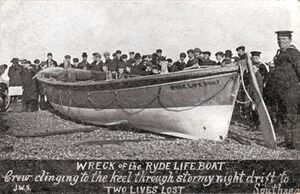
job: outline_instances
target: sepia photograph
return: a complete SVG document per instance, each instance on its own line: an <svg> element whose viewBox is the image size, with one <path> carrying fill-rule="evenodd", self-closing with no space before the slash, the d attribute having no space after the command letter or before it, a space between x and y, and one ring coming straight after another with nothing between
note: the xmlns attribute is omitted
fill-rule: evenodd
<svg viewBox="0 0 300 194"><path fill-rule="evenodd" d="M0 193L153 193L167 194L182 193L300 193L300 51L300 1L296 0L159 0L0 0Z"/></svg>

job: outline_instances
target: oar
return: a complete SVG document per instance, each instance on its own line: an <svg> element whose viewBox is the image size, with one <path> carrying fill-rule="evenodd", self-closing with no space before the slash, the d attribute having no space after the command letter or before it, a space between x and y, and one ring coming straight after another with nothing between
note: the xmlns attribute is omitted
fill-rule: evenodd
<svg viewBox="0 0 300 194"><path fill-rule="evenodd" d="M276 142L276 138L272 122L267 109L261 93L258 84L253 68L253 64L251 59L249 53L247 53L247 64L251 78L251 81L254 87L254 89L255 101L257 105L257 109L259 117L260 124L260 128L262 131L263 136L265 143L267 147L272 149L276 149L277 145Z"/></svg>

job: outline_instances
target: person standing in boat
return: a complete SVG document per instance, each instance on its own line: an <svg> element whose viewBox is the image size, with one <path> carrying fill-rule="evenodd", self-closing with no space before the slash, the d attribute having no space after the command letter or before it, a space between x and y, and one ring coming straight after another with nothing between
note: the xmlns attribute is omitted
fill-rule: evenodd
<svg viewBox="0 0 300 194"><path fill-rule="evenodd" d="M82 55L82 60L78 65L78 69L88 69L86 68L90 66L90 65L88 61L87 62L88 56L86 52L83 52Z"/></svg>
<svg viewBox="0 0 300 194"><path fill-rule="evenodd" d="M204 60L202 64L202 65L207 66L212 66L216 65L216 62L210 59L211 53L210 51L205 51L203 52L204 56Z"/></svg>
<svg viewBox="0 0 300 194"><path fill-rule="evenodd" d="M89 70L96 71L102 71L103 62L102 62L101 58L101 54L97 53L93 53L93 58L94 60L91 64L87 69Z"/></svg>
<svg viewBox="0 0 300 194"><path fill-rule="evenodd" d="M278 95L277 103L285 107L284 115L285 119L284 133L285 135L285 142L287 147L292 149L296 149L300 150L300 129L299 124L300 120L300 116L298 112L298 108L300 100L300 52L295 46L291 44L292 40L292 31L277 31L277 40L279 48L273 60L275 65L273 81L275 84L274 93L275 91Z"/></svg>
<svg viewBox="0 0 300 194"><path fill-rule="evenodd" d="M181 71L186 67L185 58L186 58L186 54L184 53L180 53L179 58L179 60L173 63L172 68L173 66L173 71Z"/></svg>
<svg viewBox="0 0 300 194"><path fill-rule="evenodd" d="M187 63L185 68L184 69L184 70L195 69L199 69L200 67L198 63L198 58L197 60L194 56L194 51L193 49L189 49L187 52L188 57L189 59Z"/></svg>
<svg viewBox="0 0 300 194"><path fill-rule="evenodd" d="M217 61L216 65L220 65L221 66L224 59L224 53L222 51L218 51L220 52L215 53L215 56Z"/></svg>
<svg viewBox="0 0 300 194"><path fill-rule="evenodd" d="M199 60L198 61L199 66L203 65L204 57L202 55L203 53L200 48L195 48L194 51L194 57Z"/></svg>
<svg viewBox="0 0 300 194"><path fill-rule="evenodd" d="M58 66L57 62L53 59L53 55L52 53L48 53L47 56L47 60L41 63L41 65L43 69L51 67L56 67Z"/></svg>

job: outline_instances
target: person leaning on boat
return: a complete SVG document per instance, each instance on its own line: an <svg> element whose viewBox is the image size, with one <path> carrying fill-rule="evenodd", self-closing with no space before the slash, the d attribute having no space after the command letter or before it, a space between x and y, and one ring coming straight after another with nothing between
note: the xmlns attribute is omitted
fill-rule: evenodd
<svg viewBox="0 0 300 194"><path fill-rule="evenodd" d="M300 100L300 87L299 83L300 79L300 53L295 46L291 44L292 38L292 31L277 31L277 40L279 48L274 58L274 64L275 64L273 80L275 86L274 91L278 93L277 103L282 104L286 107L284 112L285 116L285 125L284 130L286 147L296 149L300 150L300 129L299 125L300 121L300 117L298 112L298 108Z"/></svg>

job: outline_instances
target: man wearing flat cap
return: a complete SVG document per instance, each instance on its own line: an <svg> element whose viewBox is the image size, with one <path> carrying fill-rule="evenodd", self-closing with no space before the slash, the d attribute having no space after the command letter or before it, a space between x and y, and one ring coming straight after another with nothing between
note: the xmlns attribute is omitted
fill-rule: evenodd
<svg viewBox="0 0 300 194"><path fill-rule="evenodd" d="M103 64L104 64L101 59L101 54L96 52L97 53L93 53L93 58L94 60L89 67L87 67L88 70L97 71L102 71Z"/></svg>
<svg viewBox="0 0 300 194"><path fill-rule="evenodd" d="M240 59L240 60L244 60L247 59L246 51L245 50L245 46L240 46L236 48L237 53Z"/></svg>
<svg viewBox="0 0 300 194"><path fill-rule="evenodd" d="M185 57L186 59L186 54L184 53L180 53L179 58L179 60L173 63L172 68L173 66L173 70L171 71L182 71L186 66Z"/></svg>
<svg viewBox="0 0 300 194"><path fill-rule="evenodd" d="M78 65L78 69L87 69L88 66L90 66L90 63L87 61L88 57L87 53L85 52L83 52L82 55L82 60Z"/></svg>
<svg viewBox="0 0 300 194"><path fill-rule="evenodd" d="M273 81L275 86L274 93L277 93L278 98L277 101L279 107L284 107L285 110L280 110L284 116L285 120L285 126L283 127L285 136L285 143L288 148L296 149L300 150L300 126L299 128L300 117L298 113L298 107L300 100L300 84L299 86L300 78L300 53L295 46L291 44L292 40L292 31L277 31L277 41L279 48L273 60L275 65L273 74L274 72Z"/></svg>
<svg viewBox="0 0 300 194"><path fill-rule="evenodd" d="M188 57L189 59L187 63L185 68L183 69L187 70L192 69L196 69L200 68L198 58L197 60L194 56L194 51L193 49L189 49L187 52Z"/></svg>
<svg viewBox="0 0 300 194"><path fill-rule="evenodd" d="M202 66L212 66L216 65L216 62L210 59L211 53L212 52L206 51L204 53L203 51L204 57L204 59L202 64L204 65Z"/></svg>
<svg viewBox="0 0 300 194"><path fill-rule="evenodd" d="M217 61L216 65L220 65L221 66L224 59L224 53L222 51L218 51L220 52L215 53L215 56Z"/></svg>
<svg viewBox="0 0 300 194"><path fill-rule="evenodd" d="M194 56L198 61L199 66L203 65L204 57L202 56L203 52L202 53L200 48L195 48L194 51Z"/></svg>

